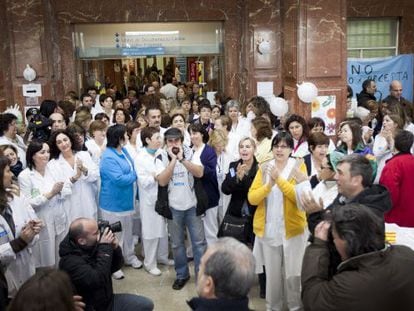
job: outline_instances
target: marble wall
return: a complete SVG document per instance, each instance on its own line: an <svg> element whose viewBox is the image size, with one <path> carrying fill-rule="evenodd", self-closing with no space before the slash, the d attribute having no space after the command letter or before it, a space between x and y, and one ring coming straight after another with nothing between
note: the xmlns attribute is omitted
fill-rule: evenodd
<svg viewBox="0 0 414 311"><path fill-rule="evenodd" d="M318 87L322 95L335 94L340 108L337 113L341 118L344 114L345 85L346 37L346 16L401 16L400 53L414 53L414 43L412 39L414 29L414 3L409 0L381 1L365 0L362 5L358 0L226 0L209 0L205 1L179 0L168 1L128 0L117 2L90 0L57 1L49 0L5 0L0 3L0 28L7 30L0 33L0 108L4 108L4 102L25 104L20 87L24 82L22 72L26 64L31 64L39 76L36 82L42 84L44 98L62 99L66 91L77 90L76 66L72 38L74 23L158 22L191 21L222 21L224 29L225 59L225 92L234 98L243 100L255 94L258 81L272 81L277 95L283 91L292 104L293 110L307 116L311 113L309 106L299 102L296 93L296 84L311 79ZM271 54L261 54L256 47L261 40L268 41L271 46Z"/></svg>

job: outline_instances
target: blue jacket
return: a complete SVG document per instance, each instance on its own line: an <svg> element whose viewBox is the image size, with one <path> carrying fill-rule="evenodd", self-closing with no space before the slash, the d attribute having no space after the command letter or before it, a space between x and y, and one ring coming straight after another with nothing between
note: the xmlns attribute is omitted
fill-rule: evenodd
<svg viewBox="0 0 414 311"><path fill-rule="evenodd" d="M115 148L107 147L102 156L100 164L101 188L99 199L100 208L106 211L113 212L125 212L134 210L134 183L137 178L133 165L134 162L124 147L122 148L123 154L119 154Z"/></svg>
<svg viewBox="0 0 414 311"><path fill-rule="evenodd" d="M217 206L219 202L220 193L219 193L217 177L216 169L217 161L217 156L213 148L206 144L205 147L200 156L200 160L204 167L204 173L201 179L204 189L208 197L208 208L211 208Z"/></svg>

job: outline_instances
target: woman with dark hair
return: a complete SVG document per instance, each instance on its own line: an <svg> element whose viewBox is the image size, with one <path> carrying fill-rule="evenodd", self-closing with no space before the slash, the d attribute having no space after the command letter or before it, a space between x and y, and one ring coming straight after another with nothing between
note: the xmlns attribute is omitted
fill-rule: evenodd
<svg viewBox="0 0 414 311"><path fill-rule="evenodd" d="M101 189L99 196L99 204L102 218L112 223L120 221L122 226L122 232L116 233L123 252L125 263L136 269L142 268L142 264L135 255L132 233L132 216L134 213L134 203L135 199L134 192L134 184L137 178L134 166L134 162L127 150L124 148L128 140L126 129L124 125L117 124L108 128L107 133L107 147L102 156L100 165ZM114 278L120 279L124 277L123 272L119 270L114 273Z"/></svg>
<svg viewBox="0 0 414 311"><path fill-rule="evenodd" d="M2 152L2 154L8 158L10 162L10 168L13 173L15 177L18 177L19 175L23 170L23 165L18 156L18 152L16 147L13 145L2 145L1 144L0 149Z"/></svg>
<svg viewBox="0 0 414 311"><path fill-rule="evenodd" d="M329 141L329 137L323 133L317 132L312 134L311 134L308 140L309 151L310 153L304 157L305 164L307 169L307 176L309 177L312 188L314 188L318 184L320 180L319 175L321 171L323 159L327 157L328 151Z"/></svg>
<svg viewBox="0 0 414 311"><path fill-rule="evenodd" d="M140 123L136 121L130 121L126 124L126 128L128 140L125 146L126 149L129 154L133 160L135 159L142 145L140 137L140 133L142 128Z"/></svg>
<svg viewBox="0 0 414 311"><path fill-rule="evenodd" d="M253 229L256 236L253 250L256 260L257 273L262 273L264 265L266 272L266 302L268 310L281 310L285 304L291 310L298 310L302 307L300 295L300 278L302 257L307 243L306 214L297 207L295 186L298 180L306 179L306 167L302 161L290 157L294 147L294 139L286 132L280 132L273 138L271 146L274 159L260 166L248 193L248 200L251 205L257 205L253 221Z"/></svg>
<svg viewBox="0 0 414 311"><path fill-rule="evenodd" d="M97 120L104 122L108 127L110 124L110 120L108 116L103 112L99 113L97 113L94 118L96 120Z"/></svg>
<svg viewBox="0 0 414 311"><path fill-rule="evenodd" d="M115 124L122 124L124 125L131 120L131 116L129 114L125 109L121 108L117 108L114 113L113 116L112 123Z"/></svg>
<svg viewBox="0 0 414 311"><path fill-rule="evenodd" d="M78 124L76 123L71 123L66 129L66 131L72 135L75 139L76 143L76 145L74 148L78 151L87 151L86 142L87 141L86 136L86 132L84 128Z"/></svg>
<svg viewBox="0 0 414 311"><path fill-rule="evenodd" d="M51 270L39 271L33 276L21 287L12 301L8 310L11 311L57 311L73 311L78 310L79 302L75 305L72 286L69 276L63 271L49 269ZM78 300L81 297L77 296ZM83 307L84 304L80 303Z"/></svg>
<svg viewBox="0 0 414 311"><path fill-rule="evenodd" d="M16 125L17 118L14 114L8 113L2 113L0 116L0 145L13 145L17 150L20 161L22 161L23 167L24 169L26 166L26 158L25 154L27 148L23 140L24 139L17 134L17 123Z"/></svg>
<svg viewBox="0 0 414 311"><path fill-rule="evenodd" d="M189 131L188 133L187 128L188 124L185 121L185 116L179 113L176 113L172 115L171 120L171 128L176 128L180 129L183 134L184 138L183 144L189 147L191 145L191 141Z"/></svg>
<svg viewBox="0 0 414 311"><path fill-rule="evenodd" d="M155 204L157 200L158 190L158 176L164 169L161 160L158 156L160 155L162 142L159 131L153 127L148 127L141 130L141 139L144 147L140 150L139 156L135 160L135 167L138 177L138 185L140 201L139 207L142 223L142 238L145 256L144 263L145 269L152 275L157 276L161 275L161 271L157 266L157 261L166 264L174 264L168 261L168 237L166 223L166 219L160 215L155 210Z"/></svg>
<svg viewBox="0 0 414 311"><path fill-rule="evenodd" d="M258 117L253 119L250 130L251 132L251 136L256 142L256 149L255 156L259 164L263 163L272 159L273 159L271 144L271 140L273 132L272 133L271 125L269 121L263 117Z"/></svg>
<svg viewBox="0 0 414 311"><path fill-rule="evenodd" d="M7 282L3 279L1 287L4 289L8 287L8 296L14 296L19 287L29 278L35 273L35 264L30 249L37 240L37 234L42 230L42 221L38 219L28 200L24 195L20 195L20 191L17 185L13 183L13 175L10 170L9 161L6 157L0 155L0 229L1 235L0 244L0 259L2 266L2 273L4 272ZM7 301L7 294L4 298L0 303Z"/></svg>
<svg viewBox="0 0 414 311"><path fill-rule="evenodd" d="M339 132L338 136L341 141L341 143L336 150L344 154L350 154L355 153L363 155L372 154L372 150L364 144L362 136L362 129L361 125L356 122L352 121L345 121L340 124Z"/></svg>
<svg viewBox="0 0 414 311"><path fill-rule="evenodd" d="M202 185L208 197L208 206L203 219L204 228L206 240L208 245L217 240L218 226L217 214L220 194L219 194L216 170L217 160L217 156L213 148L207 144L209 136L206 130L202 124L191 124L189 127L189 131L194 153L191 162L192 162L203 167L203 175L201 178Z"/></svg>
<svg viewBox="0 0 414 311"><path fill-rule="evenodd" d="M187 92L185 86L179 86L177 89L175 101L176 102L176 106L181 106L181 105L185 98L187 98Z"/></svg>
<svg viewBox="0 0 414 311"><path fill-rule="evenodd" d="M107 125L102 121L96 120L92 121L89 129L89 134L91 138L84 143L86 147L96 165L99 166L100 162L101 156L106 147L106 135Z"/></svg>
<svg viewBox="0 0 414 311"><path fill-rule="evenodd" d="M110 121L110 125L114 124L113 123L112 121L113 119L114 112L113 105L113 99L111 96L103 94L104 95L100 95L99 100L104 112L108 117Z"/></svg>
<svg viewBox="0 0 414 311"><path fill-rule="evenodd" d="M76 140L70 132L66 130L58 130L52 134L49 141L50 151L50 155L52 159L49 164L52 172L55 176L56 180L64 182L64 186L61 192L62 196L65 197L64 208L67 215L69 224L77 218L82 217L96 219L97 215L96 193L97 189L97 182L99 175L98 168L87 151L78 151Z"/></svg>
<svg viewBox="0 0 414 311"><path fill-rule="evenodd" d="M309 119L307 123L309 130L309 135L311 135L318 132L321 133L325 133L325 123L323 119L318 117L314 117L310 119ZM329 153L335 150L337 148L332 140L333 139L329 139L329 143L328 152Z"/></svg>
<svg viewBox="0 0 414 311"><path fill-rule="evenodd" d="M52 113L57 112L58 106L58 105L55 100L51 100L45 99L47 100L43 100L40 106L39 111L40 109L40 115L41 113L44 117L49 118L49 117Z"/></svg>
<svg viewBox="0 0 414 311"><path fill-rule="evenodd" d="M294 141L294 145L291 156L294 157L303 157L309 153L308 145L307 141L309 134L309 129L306 120L302 117L293 113L286 121L284 126L285 130L289 132L292 137Z"/></svg>
<svg viewBox="0 0 414 311"><path fill-rule="evenodd" d="M183 114L185 118L186 123L191 121L192 116L189 114L193 113L191 111L191 101L189 97L185 97L182 101L180 106L182 110Z"/></svg>
<svg viewBox="0 0 414 311"><path fill-rule="evenodd" d="M38 216L46 226L39 234L39 241L33 248L33 253L36 263L36 267L50 267L57 266L59 258L58 251L60 242L62 241L68 229L67 216L63 207L63 200L59 193L63 190L64 182L56 180L56 174L52 174L51 169L48 165L50 158L50 149L48 144L36 141L33 141L29 144L26 156L28 167L20 174L18 179L21 191L29 200L30 204L35 210Z"/></svg>

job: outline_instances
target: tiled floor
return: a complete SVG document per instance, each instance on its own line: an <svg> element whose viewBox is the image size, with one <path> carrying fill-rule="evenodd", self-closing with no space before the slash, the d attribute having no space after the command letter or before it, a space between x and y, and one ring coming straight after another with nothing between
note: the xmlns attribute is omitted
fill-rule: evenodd
<svg viewBox="0 0 414 311"><path fill-rule="evenodd" d="M191 279L181 291L173 290L171 287L175 279L175 274L174 267L169 267L160 265L158 266L163 272L161 276L156 277L149 274L143 269L136 270L130 267L123 268L126 277L122 280L113 280L114 290L117 293L132 293L145 296L152 299L154 302L156 311L174 311L191 310L186 303L186 301L197 295L196 292L193 274L194 272L193 265L191 262ZM250 300L250 308L254 310L265 310L265 300L259 298L258 285L257 283L251 291L249 296Z"/></svg>

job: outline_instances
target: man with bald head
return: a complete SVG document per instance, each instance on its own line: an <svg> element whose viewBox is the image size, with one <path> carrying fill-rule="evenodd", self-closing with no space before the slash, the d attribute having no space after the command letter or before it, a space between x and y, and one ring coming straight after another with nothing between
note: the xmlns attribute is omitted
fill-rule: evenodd
<svg viewBox="0 0 414 311"><path fill-rule="evenodd" d="M409 104L411 103L402 96L403 90L402 84L401 82L397 80L393 80L390 84L389 90L390 92L389 96L388 96L383 100L389 104L398 103L402 105L403 106L408 103Z"/></svg>
<svg viewBox="0 0 414 311"><path fill-rule="evenodd" d="M207 250L201 259L200 267L197 280L197 292L200 297L194 298L188 303L192 310L202 311L206 310L227 311L235 310L240 311L249 310L247 296L255 281L255 262L254 257L250 249L245 245L233 238L225 237L208 246Z"/></svg>
<svg viewBox="0 0 414 311"><path fill-rule="evenodd" d="M68 274L75 289L77 294L81 296L86 305L85 310L153 310L154 305L150 299L140 296L129 294L113 294L111 274L121 268L123 264L123 260L122 251L115 235L109 228L105 228L102 232L98 227L98 223L93 219L79 218L74 220L71 224L67 235L60 245L59 252L60 258L59 268Z"/></svg>

